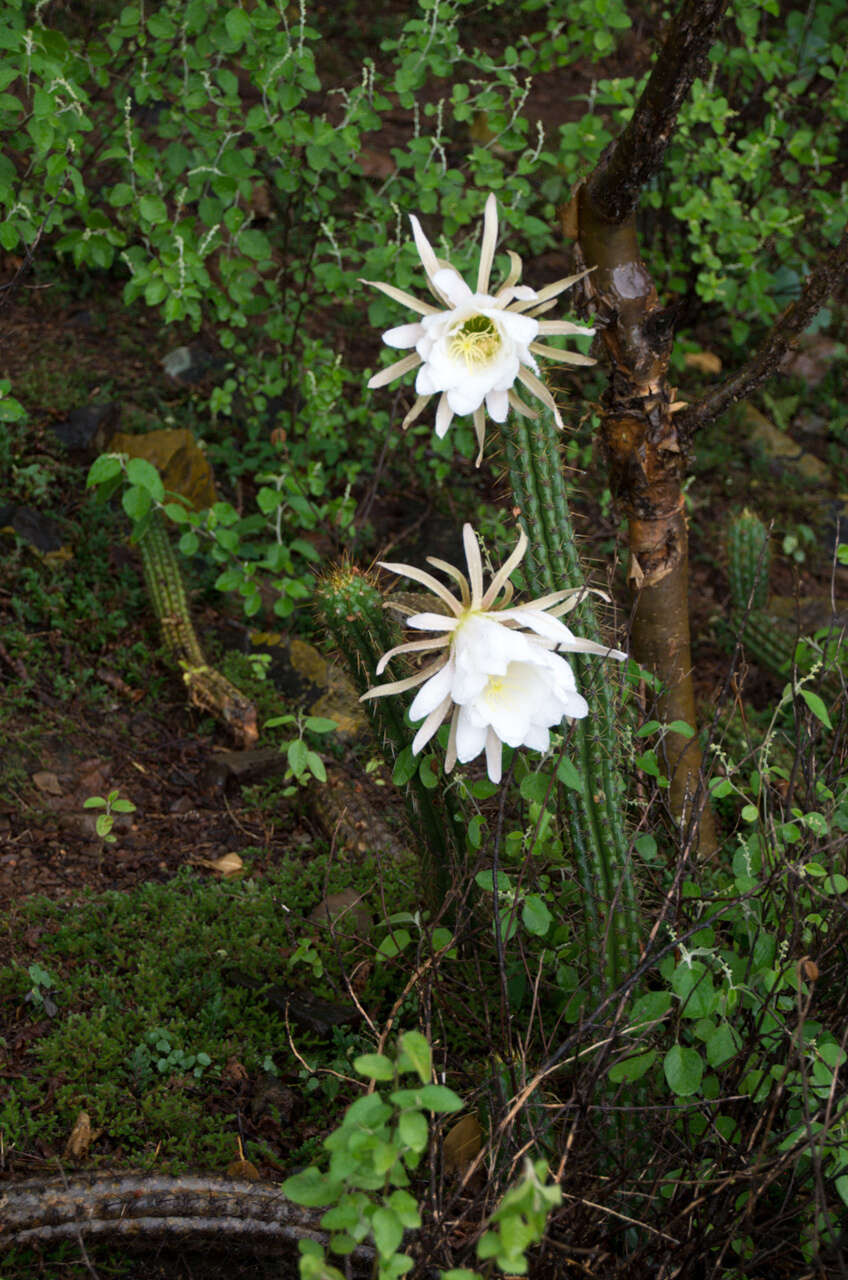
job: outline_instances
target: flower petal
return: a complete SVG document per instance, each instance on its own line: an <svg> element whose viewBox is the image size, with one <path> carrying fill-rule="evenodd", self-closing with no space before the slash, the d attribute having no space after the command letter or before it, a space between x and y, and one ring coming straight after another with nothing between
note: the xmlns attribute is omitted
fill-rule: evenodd
<svg viewBox="0 0 848 1280"><path fill-rule="evenodd" d="M452 704L449 694L426 718L418 730L412 742L412 754L417 755L438 730L449 711Z"/></svg>
<svg viewBox="0 0 848 1280"><path fill-rule="evenodd" d="M523 365L518 372L519 381L541 400L543 404L553 412L555 423L559 429L563 429L564 425L557 407L549 390L535 374Z"/></svg>
<svg viewBox="0 0 848 1280"><path fill-rule="evenodd" d="M476 293L487 293L496 245L498 228L497 205L495 196L492 192L487 199L484 212L484 225L481 250L481 256L478 271Z"/></svg>
<svg viewBox="0 0 848 1280"><path fill-rule="evenodd" d="M381 656L376 668L375 674L379 676L383 673L389 661L396 655L437 649L448 646L451 639L447 636L425 640L408 641L391 649Z"/></svg>
<svg viewBox="0 0 848 1280"><path fill-rule="evenodd" d="M432 397L428 395L422 395L417 397L412 407L403 420L401 426L404 431L416 421L430 401Z"/></svg>
<svg viewBox="0 0 848 1280"><path fill-rule="evenodd" d="M453 676L453 662L449 658L441 667L419 690L409 709L410 720L416 721L428 716L435 708L442 704L450 695Z"/></svg>
<svg viewBox="0 0 848 1280"><path fill-rule="evenodd" d="M537 302L544 303L554 298L560 293L569 288L589 274L589 269L568 277L563 278L546 286L538 291ZM528 304L524 303L515 308L515 310L527 310Z"/></svg>
<svg viewBox="0 0 848 1280"><path fill-rule="evenodd" d="M481 555L479 545L471 524L466 522L463 526L462 533L463 543L469 575L469 581L471 589L471 609L476 610L480 608L483 594L483 572Z"/></svg>
<svg viewBox="0 0 848 1280"><path fill-rule="evenodd" d="M421 363L421 358L416 352L407 356L375 374L367 383L368 388L374 389L385 385L415 368Z"/></svg>
<svg viewBox="0 0 848 1280"><path fill-rule="evenodd" d="M539 333L548 336L567 336L571 335L592 336L597 332L595 328L577 324L569 321L538 321Z"/></svg>
<svg viewBox="0 0 848 1280"><path fill-rule="evenodd" d="M459 623L458 618L439 613L422 612L413 614L407 618L406 625L421 630L440 631L453 631Z"/></svg>
<svg viewBox="0 0 848 1280"><path fill-rule="evenodd" d="M502 744L493 730L489 729L485 745L488 777L492 783L499 784L502 778Z"/></svg>
<svg viewBox="0 0 848 1280"><path fill-rule="evenodd" d="M414 347L424 333L424 329L420 323L416 322L395 327L383 333L382 339L385 344L391 347L400 349Z"/></svg>
<svg viewBox="0 0 848 1280"><path fill-rule="evenodd" d="M421 227L420 223L415 215L410 215L410 222L412 226L414 239L421 261L428 276L432 281L439 269L439 264L435 254Z"/></svg>
<svg viewBox="0 0 848 1280"><path fill-rule="evenodd" d="M412 295L390 284L362 279L359 282L379 290L394 300L423 315L436 314L439 309L428 303L421 302Z"/></svg>
<svg viewBox="0 0 848 1280"><path fill-rule="evenodd" d="M514 390L510 389L508 393L509 402L512 408L522 416L529 418L533 420L538 419L540 413L523 402Z"/></svg>
<svg viewBox="0 0 848 1280"><path fill-rule="evenodd" d="M452 267L440 269L433 278L433 283L440 293L442 293L455 308L466 302L473 296L471 290L467 284Z"/></svg>
<svg viewBox="0 0 848 1280"><path fill-rule="evenodd" d="M475 466L479 468L483 458L485 439L485 413L482 406L478 406L473 415L473 424L478 446L478 452L475 462Z"/></svg>
<svg viewBox="0 0 848 1280"><path fill-rule="evenodd" d="M508 558L494 576L481 601L481 609L487 610L491 609L500 592L507 582L511 574L521 561L526 553L529 541L526 532L520 527L518 540L516 546Z"/></svg>
<svg viewBox="0 0 848 1280"><path fill-rule="evenodd" d="M447 394L443 393L440 398L437 410L435 425L435 431L438 438L444 438L448 430L454 416L454 412L450 404L449 399Z"/></svg>
<svg viewBox="0 0 848 1280"><path fill-rule="evenodd" d="M501 423L507 419L509 404L507 390L494 390L486 394L485 398L486 410L493 421Z"/></svg>
<svg viewBox="0 0 848 1280"><path fill-rule="evenodd" d="M453 594L441 583L427 572L405 564L392 562L377 562L380 567L392 573L410 578L425 586L446 603L454 615L459 616L463 611L463 607Z"/></svg>
<svg viewBox="0 0 848 1280"><path fill-rule="evenodd" d="M575 365L588 366L596 364L596 360L579 352L550 347L534 341L529 345L529 350L547 359Z"/></svg>

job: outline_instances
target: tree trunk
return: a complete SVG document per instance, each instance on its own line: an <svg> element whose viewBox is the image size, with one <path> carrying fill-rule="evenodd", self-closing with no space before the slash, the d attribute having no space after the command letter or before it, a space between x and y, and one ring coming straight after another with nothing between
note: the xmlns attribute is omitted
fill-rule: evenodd
<svg viewBox="0 0 848 1280"><path fill-rule="evenodd" d="M688 607L688 546L683 494L688 444L675 429L673 394L667 375L672 342L671 318L660 306L655 287L640 258L634 213L641 189L660 166L680 108L709 49L728 0L683 0L632 119L564 213L563 229L576 239L585 266L594 269L586 282L611 367L610 382L602 402L602 437L609 465L611 491L628 522L630 561L627 576L635 598L631 640L633 656L659 679L658 718L665 722L679 720L697 729L692 679ZM703 781L701 751L697 738L669 732L664 738L671 810L705 857L715 851L715 831Z"/></svg>

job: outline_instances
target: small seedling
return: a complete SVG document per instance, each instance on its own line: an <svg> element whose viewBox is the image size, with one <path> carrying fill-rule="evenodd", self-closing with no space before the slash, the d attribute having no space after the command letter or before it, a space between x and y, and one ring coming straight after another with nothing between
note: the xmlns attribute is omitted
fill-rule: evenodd
<svg viewBox="0 0 848 1280"><path fill-rule="evenodd" d="M295 726L296 736L288 738L279 744L280 751L286 754L288 765L285 777L287 781L294 779L300 785L307 785L313 778L320 782L326 782L326 772L324 764L319 754L308 746L304 738L306 734L326 734L337 728L336 721L321 717L299 714L287 714L269 719L265 723L265 728ZM292 787L285 794L293 794L296 788Z"/></svg>
<svg viewBox="0 0 848 1280"><path fill-rule="evenodd" d="M28 966L27 971L33 986L24 998L26 1003L30 1003L37 1009L42 1010L49 1017L54 1017L59 1009L49 992L55 988L54 979L48 971L36 961Z"/></svg>
<svg viewBox="0 0 848 1280"><path fill-rule="evenodd" d="M116 843L116 838L112 832L114 821L113 815L117 813L124 814L135 812L136 807L130 800L121 798L118 791L114 789L107 797L93 796L85 800L83 808L88 809L101 809L105 811L99 814L96 820L96 833L105 843L112 844Z"/></svg>

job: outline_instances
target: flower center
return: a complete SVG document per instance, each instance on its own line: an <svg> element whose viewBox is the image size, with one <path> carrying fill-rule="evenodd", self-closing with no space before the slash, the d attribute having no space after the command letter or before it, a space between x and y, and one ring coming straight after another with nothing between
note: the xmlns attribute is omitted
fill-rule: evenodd
<svg viewBox="0 0 848 1280"><path fill-rule="evenodd" d="M501 337L493 321L488 317L481 315L474 315L467 320L450 334L449 349L451 356L458 360L463 360L468 368L475 368L488 363L496 356L501 346Z"/></svg>

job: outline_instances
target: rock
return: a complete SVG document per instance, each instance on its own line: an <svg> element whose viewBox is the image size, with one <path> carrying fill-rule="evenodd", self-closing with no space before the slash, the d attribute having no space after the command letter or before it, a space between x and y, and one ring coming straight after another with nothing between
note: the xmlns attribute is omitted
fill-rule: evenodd
<svg viewBox="0 0 848 1280"><path fill-rule="evenodd" d="M166 374L183 385L189 385L198 382L221 363L212 354L198 343L173 349L160 362Z"/></svg>
<svg viewBox="0 0 848 1280"><path fill-rule="evenodd" d="M166 490L183 496L197 511L212 506L217 498L211 465L197 443L191 431L185 428L164 428L141 434L115 433L109 442L108 448L112 452L126 453L131 457L142 458L157 467Z"/></svg>
<svg viewBox="0 0 848 1280"><path fill-rule="evenodd" d="M54 424L53 431L59 441L71 452L91 458L105 449L107 442L117 427L121 411L120 405L110 402L88 405L71 410L64 421Z"/></svg>
<svg viewBox="0 0 848 1280"><path fill-rule="evenodd" d="M0 507L0 529L11 528L18 537L41 553L56 553L63 550L64 540L60 526L57 521L27 506L16 506L12 503Z"/></svg>
<svg viewBox="0 0 848 1280"><path fill-rule="evenodd" d="M362 938L370 937L373 927L371 912L365 904L363 894L349 888L327 896L309 915L308 920L324 928L341 929L345 932L354 932Z"/></svg>

